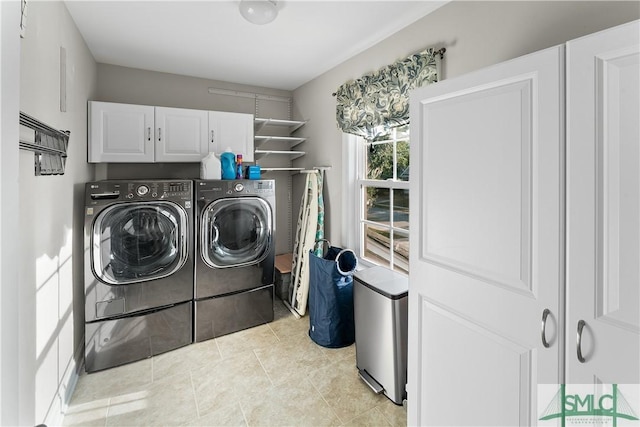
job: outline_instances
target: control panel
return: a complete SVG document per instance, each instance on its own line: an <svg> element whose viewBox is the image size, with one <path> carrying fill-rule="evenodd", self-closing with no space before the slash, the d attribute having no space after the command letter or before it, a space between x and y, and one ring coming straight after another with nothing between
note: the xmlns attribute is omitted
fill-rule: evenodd
<svg viewBox="0 0 640 427"><path fill-rule="evenodd" d="M90 189L90 198L95 201L102 200L111 200L120 199L141 201L148 200L176 199L181 200L189 200L192 196L192 181L134 181L130 182L106 181L91 184Z"/></svg>

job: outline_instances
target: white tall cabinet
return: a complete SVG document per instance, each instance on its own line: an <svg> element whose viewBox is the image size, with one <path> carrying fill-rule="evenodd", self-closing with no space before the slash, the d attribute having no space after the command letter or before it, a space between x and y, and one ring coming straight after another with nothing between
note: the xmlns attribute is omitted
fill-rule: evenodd
<svg viewBox="0 0 640 427"><path fill-rule="evenodd" d="M640 383L640 295L639 291L640 229L640 146L638 129L640 25L635 22L420 89L411 94L411 159L421 167L411 168L411 243L409 311L408 425L537 425L538 389L539 384L581 383ZM577 326L582 319L581 357L578 361Z"/></svg>
<svg viewBox="0 0 640 427"><path fill-rule="evenodd" d="M567 300L566 383L640 383L640 119L640 24L636 22L567 43ZM578 325L583 325L581 351L584 362L578 361Z"/></svg>

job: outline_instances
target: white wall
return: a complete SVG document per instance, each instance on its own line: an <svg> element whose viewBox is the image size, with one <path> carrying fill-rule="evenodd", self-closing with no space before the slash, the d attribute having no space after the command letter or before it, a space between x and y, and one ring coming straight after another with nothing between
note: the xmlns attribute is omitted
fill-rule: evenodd
<svg viewBox="0 0 640 427"><path fill-rule="evenodd" d="M0 61L1 65L0 70L0 380L0 426L18 425L18 393L19 379L17 367L19 359L18 344L19 340L18 319L18 257L15 247L20 235L16 226L18 219L18 210L16 201L18 197L18 147L19 79L20 41L17 29L20 17L20 2L0 2Z"/></svg>
<svg viewBox="0 0 640 427"><path fill-rule="evenodd" d="M335 245L341 245L342 235L341 211L342 207L342 134L337 128L335 117L335 98L331 95L343 83L428 47L445 47L447 51L443 63L444 77L449 78L561 43L571 39L636 19L640 16L640 2L630 2L526 1L471 2L453 1L362 53L343 63L294 91L294 118L311 120L301 131L310 140L301 147L308 153L298 161L297 166L331 165L332 169L326 174L325 206L326 237ZM293 215L296 219L303 182L299 177L293 181L294 207Z"/></svg>
<svg viewBox="0 0 640 427"><path fill-rule="evenodd" d="M16 245L20 253L19 276L19 330L20 336L19 397L20 425L32 425L42 423L55 424L61 420L60 411L69 397L66 387L75 379L75 371L82 362L84 312L83 303L83 242L82 238L84 183L93 179L93 166L87 163L86 100L94 96L97 86L97 66L63 3L58 1L29 1L27 30L21 46L20 79L20 110L56 128L71 131L65 175L56 176L34 176L34 154L21 149L19 155L19 178L20 237ZM66 49L67 112L60 112L60 46Z"/></svg>

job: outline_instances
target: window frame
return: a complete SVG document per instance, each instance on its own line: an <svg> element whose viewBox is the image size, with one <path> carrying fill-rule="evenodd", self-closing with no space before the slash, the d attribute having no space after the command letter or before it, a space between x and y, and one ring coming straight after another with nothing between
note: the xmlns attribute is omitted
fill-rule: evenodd
<svg viewBox="0 0 640 427"><path fill-rule="evenodd" d="M390 212L389 225L382 224L365 218L366 214L364 206L366 187L372 187L389 189L390 201L390 209L393 207L394 190L410 190L410 181L397 180L397 169L394 167L394 178L390 180L375 180L365 178L366 159L369 142L363 138L355 135L343 133L343 181L346 185L343 194L343 239L349 247L354 248L360 263L364 266L382 265L393 270L395 255L392 244L389 248L389 258L387 264L381 264L365 257L365 240L364 225L368 225L383 228L391 233L401 234L409 238L410 230L397 227L393 222L392 209ZM410 142L410 138L397 138L395 129L393 129L393 137L380 141L371 142L377 144L406 140ZM395 143L393 153L395 166L397 162ZM394 270L402 274L409 275L403 270Z"/></svg>

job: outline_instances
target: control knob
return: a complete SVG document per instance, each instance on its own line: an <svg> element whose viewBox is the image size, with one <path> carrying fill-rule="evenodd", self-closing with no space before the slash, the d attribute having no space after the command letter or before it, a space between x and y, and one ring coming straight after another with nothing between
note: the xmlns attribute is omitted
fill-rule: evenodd
<svg viewBox="0 0 640 427"><path fill-rule="evenodd" d="M146 185L140 185L137 189L136 191L139 196L144 196L149 193L150 190L148 186Z"/></svg>

